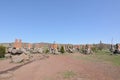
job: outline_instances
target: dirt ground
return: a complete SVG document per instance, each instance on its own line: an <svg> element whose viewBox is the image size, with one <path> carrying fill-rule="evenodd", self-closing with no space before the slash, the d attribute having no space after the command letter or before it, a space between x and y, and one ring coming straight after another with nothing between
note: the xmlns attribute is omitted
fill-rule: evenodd
<svg viewBox="0 0 120 80"><path fill-rule="evenodd" d="M97 61L92 61L80 59L76 59L75 56L79 56L81 57L86 56L88 55L84 55L76 53L77 54L61 55L40 55L42 54L36 55L34 56L34 60L30 62L26 63L20 63L14 64L16 63L10 63L10 59L4 60L0 60L0 80L120 80L120 66L115 66L109 63Z"/></svg>

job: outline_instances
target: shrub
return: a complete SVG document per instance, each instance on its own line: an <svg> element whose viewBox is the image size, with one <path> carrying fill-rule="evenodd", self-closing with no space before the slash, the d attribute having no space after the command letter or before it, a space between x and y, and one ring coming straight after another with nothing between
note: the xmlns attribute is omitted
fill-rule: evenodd
<svg viewBox="0 0 120 80"><path fill-rule="evenodd" d="M3 58L4 57L6 52L6 48L4 46L0 46L0 58Z"/></svg>
<svg viewBox="0 0 120 80"><path fill-rule="evenodd" d="M45 53L49 53L49 49L46 49Z"/></svg>
<svg viewBox="0 0 120 80"><path fill-rule="evenodd" d="M94 46L91 48L93 52L98 52L98 48L95 46Z"/></svg>
<svg viewBox="0 0 120 80"><path fill-rule="evenodd" d="M65 53L64 47L62 45L60 51L61 53Z"/></svg>

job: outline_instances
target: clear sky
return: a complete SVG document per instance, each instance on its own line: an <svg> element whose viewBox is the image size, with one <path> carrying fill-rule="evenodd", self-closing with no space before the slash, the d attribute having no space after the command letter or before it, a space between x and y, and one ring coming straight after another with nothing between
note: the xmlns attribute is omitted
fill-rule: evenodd
<svg viewBox="0 0 120 80"><path fill-rule="evenodd" d="M120 43L120 0L0 0L0 42L13 42L16 38L20 39L24 42L51 42L55 41L58 43L68 43L79 44L88 43L90 44L95 43L99 43L100 40L105 43L111 43L111 39L113 38L113 42L116 43Z"/></svg>

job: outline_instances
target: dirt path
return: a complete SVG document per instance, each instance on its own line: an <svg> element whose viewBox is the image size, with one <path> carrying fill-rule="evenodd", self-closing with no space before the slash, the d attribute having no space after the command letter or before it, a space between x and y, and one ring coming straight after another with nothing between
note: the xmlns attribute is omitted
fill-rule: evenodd
<svg viewBox="0 0 120 80"><path fill-rule="evenodd" d="M98 62L94 62L80 59L76 59L72 56L83 56L80 54L73 54L69 55L49 55L49 58L41 59L39 59L33 62L23 66L19 68L12 72L12 74L13 74L11 79L3 79L6 80L120 80L120 75L119 77L120 71L120 67L116 67L106 63ZM0 62L0 71L6 68L9 68L15 66L15 64L9 64L11 63L5 64L2 63L4 62ZM7 60L6 63L8 62ZM3 65L4 67L1 66Z"/></svg>

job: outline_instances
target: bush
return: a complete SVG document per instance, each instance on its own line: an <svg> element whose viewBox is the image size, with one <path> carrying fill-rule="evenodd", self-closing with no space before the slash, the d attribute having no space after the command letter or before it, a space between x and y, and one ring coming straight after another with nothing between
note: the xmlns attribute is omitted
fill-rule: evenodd
<svg viewBox="0 0 120 80"><path fill-rule="evenodd" d="M46 49L45 53L49 53L49 49Z"/></svg>
<svg viewBox="0 0 120 80"><path fill-rule="evenodd" d="M93 52L98 52L98 48L95 46L94 46L91 48Z"/></svg>
<svg viewBox="0 0 120 80"><path fill-rule="evenodd" d="M64 47L62 46L60 50L61 53L65 53Z"/></svg>
<svg viewBox="0 0 120 80"><path fill-rule="evenodd" d="M4 46L0 46L0 58L3 58L4 57L6 52L6 48Z"/></svg>

